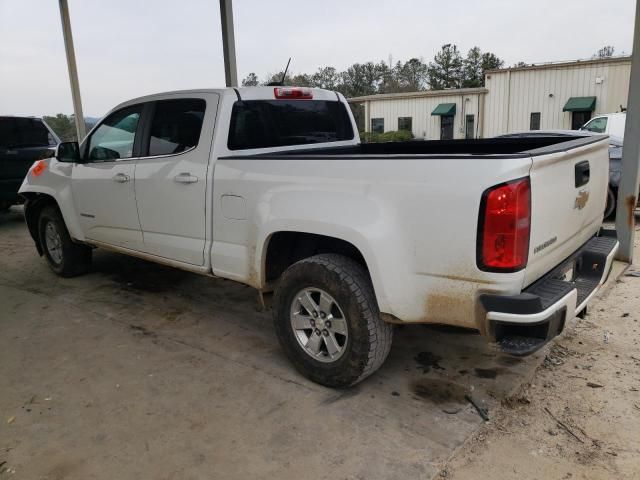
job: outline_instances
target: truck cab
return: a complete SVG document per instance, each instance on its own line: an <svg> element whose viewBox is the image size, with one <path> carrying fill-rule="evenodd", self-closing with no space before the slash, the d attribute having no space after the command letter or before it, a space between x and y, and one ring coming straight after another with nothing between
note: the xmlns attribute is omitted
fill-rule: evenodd
<svg viewBox="0 0 640 480"><path fill-rule="evenodd" d="M582 130L602 134L606 134L622 142L624 138L626 119L626 112L621 113L615 113L599 115L593 118L579 129Z"/></svg>

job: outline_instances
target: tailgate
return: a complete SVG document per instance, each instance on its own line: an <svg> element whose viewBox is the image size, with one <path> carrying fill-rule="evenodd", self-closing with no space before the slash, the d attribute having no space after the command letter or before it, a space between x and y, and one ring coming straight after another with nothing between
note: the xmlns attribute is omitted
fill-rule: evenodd
<svg viewBox="0 0 640 480"><path fill-rule="evenodd" d="M606 202L609 174L608 137L600 136L553 145L553 152L533 151L531 174L531 232L529 250L529 258L525 274L525 287L551 270L578 249L591 237L597 233L602 223Z"/></svg>

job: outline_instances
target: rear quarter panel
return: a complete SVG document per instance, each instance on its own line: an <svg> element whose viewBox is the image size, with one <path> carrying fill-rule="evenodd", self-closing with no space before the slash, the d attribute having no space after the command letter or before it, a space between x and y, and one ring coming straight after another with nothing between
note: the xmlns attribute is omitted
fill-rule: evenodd
<svg viewBox="0 0 640 480"><path fill-rule="evenodd" d="M216 161L213 194L214 211L212 261L214 274L244 282L259 288L264 285L264 268L265 248L271 235L279 231L300 231L336 237L350 242L359 249L367 263L381 311L392 315L405 322L434 322L480 328L481 312L476 312L476 297L483 292L520 292L524 273L502 274L482 272L476 266L476 244L478 213L481 195L486 188L505 181L529 175L531 157L515 157L398 158L386 157L374 159L299 159L221 158ZM222 210L222 196L242 197L245 210L244 219L230 218Z"/></svg>

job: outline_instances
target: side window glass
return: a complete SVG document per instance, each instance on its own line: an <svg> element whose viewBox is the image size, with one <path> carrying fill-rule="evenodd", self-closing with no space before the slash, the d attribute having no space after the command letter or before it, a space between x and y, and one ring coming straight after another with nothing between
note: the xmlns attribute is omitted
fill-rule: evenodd
<svg viewBox="0 0 640 480"><path fill-rule="evenodd" d="M115 112L105 119L93 133L89 141L87 157L89 161L96 160L111 160L131 158L133 155L133 150L136 131L143 107L142 105L135 105Z"/></svg>
<svg viewBox="0 0 640 480"><path fill-rule="evenodd" d="M148 149L148 156L168 155L177 154L196 147L199 141L206 105L205 99L180 99L178 100L166 100L156 102L155 110L151 126Z"/></svg>

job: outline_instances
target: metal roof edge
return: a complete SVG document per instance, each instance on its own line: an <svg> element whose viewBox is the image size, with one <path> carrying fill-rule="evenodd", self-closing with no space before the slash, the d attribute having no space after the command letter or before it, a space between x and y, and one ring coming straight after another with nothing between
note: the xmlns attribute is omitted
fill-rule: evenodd
<svg viewBox="0 0 640 480"><path fill-rule="evenodd" d="M477 88L464 88L456 89L434 90L429 90L413 92L388 93L382 94L377 94L364 96L347 98L347 102L358 102L372 100L389 100L409 98L448 96L471 94L485 94L489 92L488 88L482 87Z"/></svg>
<svg viewBox="0 0 640 480"><path fill-rule="evenodd" d="M528 65L520 67L511 67L488 70L485 71L485 75L500 73L505 73L511 71L519 71L543 69L550 69L574 66L578 66L591 65L603 63L631 63L631 56L620 56L618 57L612 57L591 59L567 61L541 63Z"/></svg>

